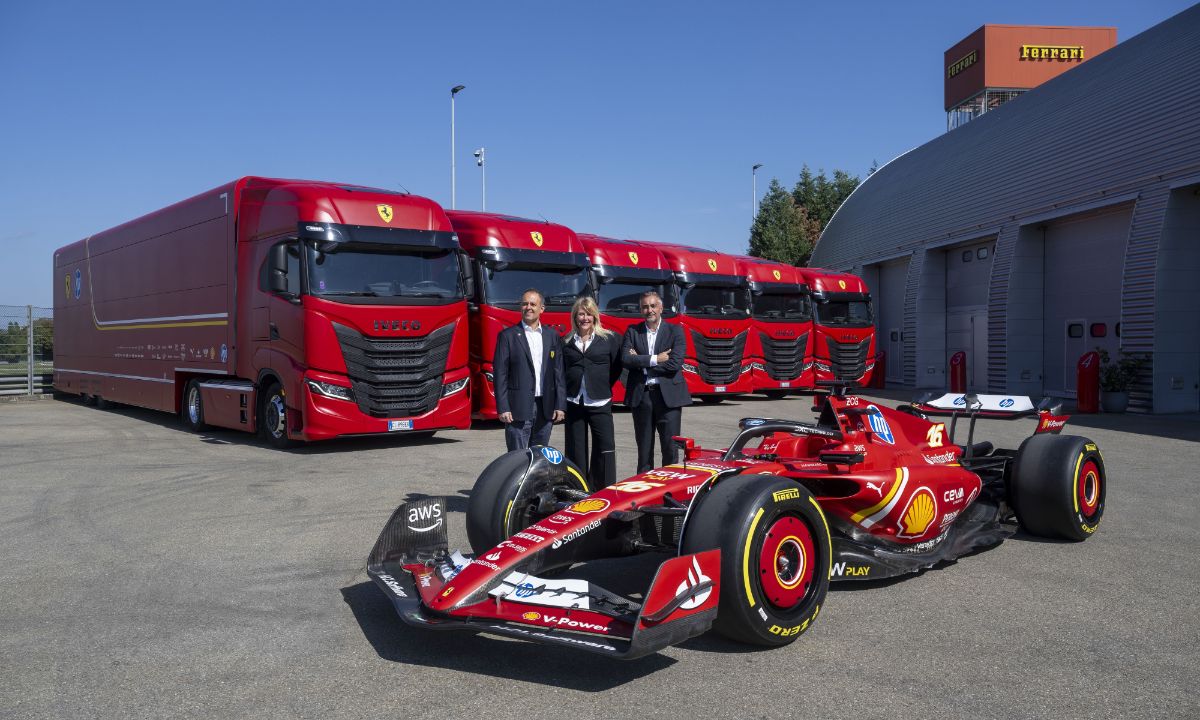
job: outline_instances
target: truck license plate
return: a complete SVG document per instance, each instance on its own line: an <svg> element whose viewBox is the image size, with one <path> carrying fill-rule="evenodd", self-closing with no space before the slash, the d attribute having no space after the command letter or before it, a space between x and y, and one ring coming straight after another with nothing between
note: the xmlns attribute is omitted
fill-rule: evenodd
<svg viewBox="0 0 1200 720"><path fill-rule="evenodd" d="M790 382L781 382L781 387L784 388L789 388L790 386Z"/></svg>
<svg viewBox="0 0 1200 720"><path fill-rule="evenodd" d="M392 420L388 422L388 431L396 431L413 430L413 420Z"/></svg>
<svg viewBox="0 0 1200 720"><path fill-rule="evenodd" d="M726 392L726 386L715 386L714 390L716 391L714 392Z"/></svg>

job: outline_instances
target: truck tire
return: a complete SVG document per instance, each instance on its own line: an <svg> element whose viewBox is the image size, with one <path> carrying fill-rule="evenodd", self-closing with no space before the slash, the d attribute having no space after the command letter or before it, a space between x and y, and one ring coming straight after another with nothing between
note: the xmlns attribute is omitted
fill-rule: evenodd
<svg viewBox="0 0 1200 720"><path fill-rule="evenodd" d="M193 432L201 432L206 428L202 404L202 398L198 381L194 379L185 384L181 413L181 417L185 426Z"/></svg>
<svg viewBox="0 0 1200 720"><path fill-rule="evenodd" d="M286 396L280 384L271 382L261 396L258 427L262 436L269 444L278 449L285 449L296 446L296 442L289 437L287 423Z"/></svg>
<svg viewBox="0 0 1200 720"><path fill-rule="evenodd" d="M592 492L581 472L554 448L533 447L528 449L511 451L497 458L483 470L472 489L466 513L467 534L471 546L476 553L486 552L505 539L553 513L538 512L538 496L559 486L588 493Z"/></svg>
<svg viewBox="0 0 1200 720"><path fill-rule="evenodd" d="M1079 541L1088 539L1097 529L1105 508L1106 478L1103 460L1096 444L1087 438L1076 436L1039 434L1027 438L1018 449L1010 480L1009 499L1022 526L1033 535Z"/></svg>
<svg viewBox="0 0 1200 720"><path fill-rule="evenodd" d="M831 542L826 517L808 490L793 481L768 475L737 476L718 482L690 513L681 543L681 555L717 548L721 549L720 602L714 630L731 639L754 645L779 646L790 644L813 624L828 591L831 556Z"/></svg>

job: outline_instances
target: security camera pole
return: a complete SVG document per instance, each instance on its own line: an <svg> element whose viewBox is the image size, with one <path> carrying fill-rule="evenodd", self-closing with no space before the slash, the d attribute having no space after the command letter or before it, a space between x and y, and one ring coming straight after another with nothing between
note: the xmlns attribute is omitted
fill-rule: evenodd
<svg viewBox="0 0 1200 720"><path fill-rule="evenodd" d="M482 182L482 210L486 211L486 166L485 162L486 148L482 147L474 151L474 157L476 158L477 166L481 168Z"/></svg>
<svg viewBox="0 0 1200 720"><path fill-rule="evenodd" d="M456 202L456 176L455 153L455 97L457 93L465 89L465 85L457 85L451 88L451 179L452 183L451 208L454 209Z"/></svg>
<svg viewBox="0 0 1200 720"><path fill-rule="evenodd" d="M759 163L752 166L752 225L757 216L757 203L756 180L756 171L764 165Z"/></svg>

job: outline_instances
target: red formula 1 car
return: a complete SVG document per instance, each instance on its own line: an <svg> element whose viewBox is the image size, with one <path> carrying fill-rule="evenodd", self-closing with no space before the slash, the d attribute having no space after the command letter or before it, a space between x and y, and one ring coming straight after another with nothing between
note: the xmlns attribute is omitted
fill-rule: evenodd
<svg viewBox="0 0 1200 720"><path fill-rule="evenodd" d="M445 499L431 498L407 503L395 511L369 556L368 572L407 623L424 627L480 631L575 647L616 657L635 658L713 629L733 639L761 645L787 645L815 622L831 581L872 580L916 571L1002 541L1022 526L1035 535L1082 541L1095 532L1104 510L1105 472L1098 446L1086 438L1058 434L1067 419L1047 402L1036 408L1027 397L942 395L892 409L837 389L827 395L816 423L762 418L742 419L737 437L727 449L710 451L679 437L686 459L597 490L554 448L540 447L505 454L485 468L471 493L466 528L474 556L448 551ZM627 597L563 573L576 562L649 552L669 554L641 597ZM1013 451L974 441L975 419L1037 417L1037 431ZM953 441L959 419L969 420L968 441L961 446ZM950 428L934 416L949 416Z"/></svg>

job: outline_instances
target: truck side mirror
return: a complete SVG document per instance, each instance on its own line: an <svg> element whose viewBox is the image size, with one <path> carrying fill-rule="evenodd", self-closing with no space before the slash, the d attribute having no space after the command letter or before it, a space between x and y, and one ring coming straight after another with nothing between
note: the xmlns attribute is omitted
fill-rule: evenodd
<svg viewBox="0 0 1200 720"><path fill-rule="evenodd" d="M285 243L280 243L270 247L268 258L268 287L272 293L288 294L287 260L287 252L288 248Z"/></svg>
<svg viewBox="0 0 1200 720"><path fill-rule="evenodd" d="M472 262L468 255L461 252L458 256L463 282L464 294L466 298L470 299L474 297L475 293L475 279Z"/></svg>

